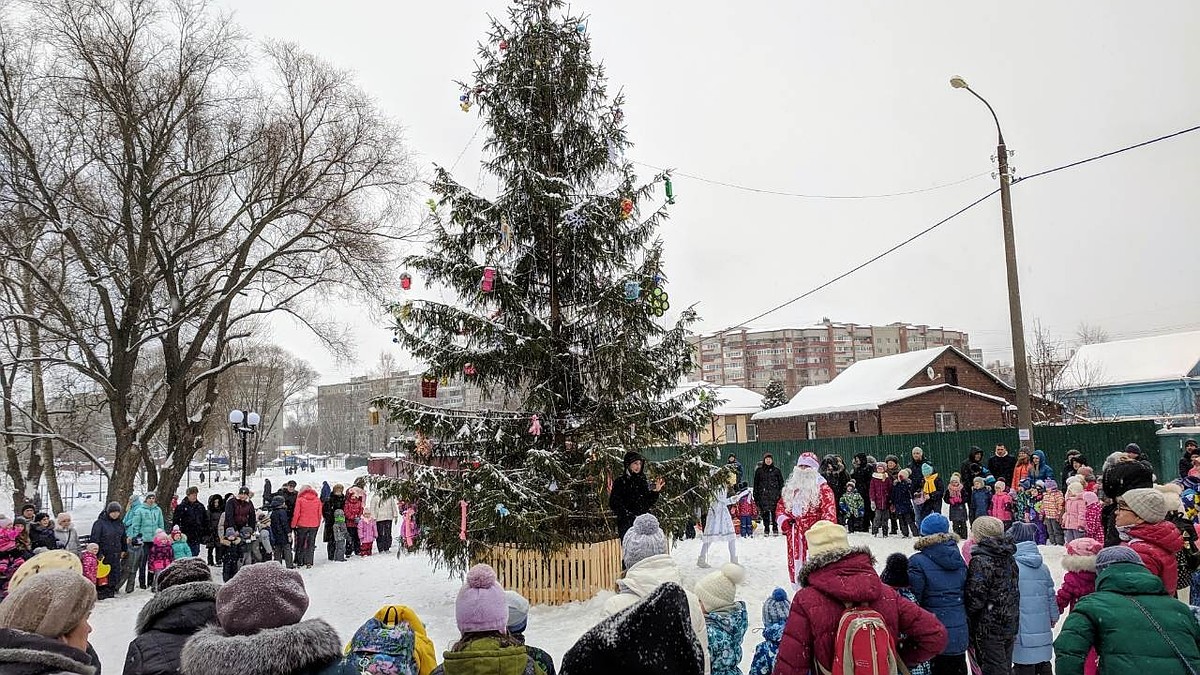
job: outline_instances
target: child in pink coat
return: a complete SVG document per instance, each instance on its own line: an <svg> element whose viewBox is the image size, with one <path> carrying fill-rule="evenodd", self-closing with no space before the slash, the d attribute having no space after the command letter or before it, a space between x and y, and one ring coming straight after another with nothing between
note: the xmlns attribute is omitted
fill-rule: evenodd
<svg viewBox="0 0 1200 675"><path fill-rule="evenodd" d="M164 530L160 529L156 532L147 560L147 567L155 580L153 587L157 590L157 574L170 565L174 558L171 538Z"/></svg>
<svg viewBox="0 0 1200 675"><path fill-rule="evenodd" d="M1006 530L1010 525L1013 519L1013 509L1014 499L1007 491L1005 481L997 481L994 490L995 492L992 498L991 508L988 514L1004 522Z"/></svg>
<svg viewBox="0 0 1200 675"><path fill-rule="evenodd" d="M1103 526L1101 516L1102 506L1096 493L1084 490L1083 498L1085 503L1084 532L1085 536L1101 541L1104 539Z"/></svg>
<svg viewBox="0 0 1200 675"><path fill-rule="evenodd" d="M357 524L357 530L360 544L359 553L362 556L371 556L373 545L377 537L377 528L373 513L369 510L364 510Z"/></svg>
<svg viewBox="0 0 1200 675"><path fill-rule="evenodd" d="M1089 537L1080 537L1066 543L1066 553L1060 565L1067 571L1062 586L1057 592L1056 600L1060 613L1074 608L1077 601L1095 591L1096 576L1095 559L1102 546L1101 542ZM1089 651L1084 666L1084 675L1098 675L1098 656L1094 649Z"/></svg>
<svg viewBox="0 0 1200 675"><path fill-rule="evenodd" d="M99 546L94 543L89 543L80 554L83 575L93 584L97 584L97 577L99 562Z"/></svg>
<svg viewBox="0 0 1200 675"><path fill-rule="evenodd" d="M1068 483L1062 519L1062 524L1065 542L1069 544L1072 540L1084 536L1084 519L1086 512L1086 503L1083 497L1084 490L1082 481L1073 479Z"/></svg>

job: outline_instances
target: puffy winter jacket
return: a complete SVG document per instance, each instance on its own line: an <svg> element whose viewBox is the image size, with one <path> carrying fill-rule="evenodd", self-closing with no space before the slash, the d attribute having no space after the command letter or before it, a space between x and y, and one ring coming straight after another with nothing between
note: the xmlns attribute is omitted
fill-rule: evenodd
<svg viewBox="0 0 1200 675"><path fill-rule="evenodd" d="M977 644L994 637L1013 637L1017 635L1019 608L1018 570L1014 555L1016 548L1011 539L1005 536L1000 538L990 537L974 544L972 549L964 595L971 642Z"/></svg>
<svg viewBox="0 0 1200 675"><path fill-rule="evenodd" d="M152 506L147 505L135 498L129 513L126 517L127 531L127 536L131 538L140 534L145 543L151 542L156 532L161 529L165 529L162 509L156 504Z"/></svg>
<svg viewBox="0 0 1200 675"><path fill-rule="evenodd" d="M322 504L315 490L311 486L307 486L298 493L291 522L291 528L314 528L319 527L322 521Z"/></svg>
<svg viewBox="0 0 1200 675"><path fill-rule="evenodd" d="M657 502L660 494L652 490L645 475L644 471L636 473L629 470L629 466L641 456L636 459L626 458L624 474L614 480L609 497L609 507L616 519L619 537L623 539L624 535L631 527L636 517L648 512ZM632 456L637 453L628 453Z"/></svg>
<svg viewBox="0 0 1200 675"><path fill-rule="evenodd" d="M782 621L764 626L762 633L764 639L756 647L748 675L772 675L774 671L780 643L785 625Z"/></svg>
<svg viewBox="0 0 1200 675"><path fill-rule="evenodd" d="M250 499L241 499L236 497L231 499L227 500L225 511L225 526L234 528L240 531L242 527L248 526L255 527L255 509Z"/></svg>
<svg viewBox="0 0 1200 675"><path fill-rule="evenodd" d="M1188 671L1174 650L1144 616L1134 602L1140 604L1169 636L1195 671L1200 671L1200 628L1188 607L1167 594L1160 580L1142 566L1130 563L1116 563L1103 570L1097 578L1097 591L1080 600L1065 620L1054 646L1057 674L1062 675L1082 675L1089 650L1095 648L1103 665L1103 675L1187 675Z"/></svg>
<svg viewBox="0 0 1200 675"><path fill-rule="evenodd" d="M204 539L208 524L207 510L204 504L198 501L194 502L186 498L180 501L173 514L172 523L180 527L181 532L186 536L189 542L201 543Z"/></svg>
<svg viewBox="0 0 1200 675"><path fill-rule="evenodd" d="M870 484L870 502L873 510L879 511L888 509L890 505L891 484L885 473L881 479L879 474L873 474Z"/></svg>
<svg viewBox="0 0 1200 675"><path fill-rule="evenodd" d="M1042 499L1043 516L1047 519L1059 520L1063 516L1065 505L1063 493L1059 490L1047 490Z"/></svg>
<svg viewBox="0 0 1200 675"><path fill-rule="evenodd" d="M769 466L764 463L756 468L753 480L753 496L755 503L769 505L773 508L780 498L784 483L784 479L780 469L773 463Z"/></svg>
<svg viewBox="0 0 1200 675"><path fill-rule="evenodd" d="M48 638L37 634L6 628L0 628L0 672L18 675L69 675L98 672L97 662L93 660L90 654L79 650L58 639Z"/></svg>
<svg viewBox="0 0 1200 675"><path fill-rule="evenodd" d="M1076 495L1069 495L1065 498L1064 509L1061 524L1064 529L1079 530L1084 530L1084 519L1086 511L1086 504L1081 493Z"/></svg>
<svg viewBox="0 0 1200 675"><path fill-rule="evenodd" d="M919 538L914 545L917 553L910 557L908 568L910 586L919 606L933 613L946 628L949 640L941 654L954 655L964 654L968 646L968 633L966 613L963 596L967 573L967 566L957 548L955 535L945 533Z"/></svg>
<svg viewBox="0 0 1200 675"><path fill-rule="evenodd" d="M390 521L399 519L400 515L395 497L383 497L378 493L374 493L370 499L370 506L376 521Z"/></svg>
<svg viewBox="0 0 1200 675"><path fill-rule="evenodd" d="M135 627L137 636L129 645L122 675L175 675L179 672L181 651L188 638L207 625L216 623L215 599L220 586L212 582L193 582L170 587L159 592L139 611Z"/></svg>
<svg viewBox="0 0 1200 675"><path fill-rule="evenodd" d="M989 515L997 518L1005 522L1009 522L1013 520L1014 499L1010 494L1006 492L992 494Z"/></svg>
<svg viewBox="0 0 1200 675"><path fill-rule="evenodd" d="M623 578L617 581L618 593L608 599L604 606L604 612L606 616L614 615L636 604L653 593L658 587L666 583L681 584L681 576L672 556L668 554L647 557L630 567ZM708 672L710 662L705 615L698 598L688 590L687 595L690 612L691 625L701 645L705 659L705 671Z"/></svg>
<svg viewBox="0 0 1200 675"><path fill-rule="evenodd" d="M1003 457L994 455L988 459L986 465L989 472L994 476L997 481L1003 481L1010 486L1013 484L1013 476L1017 460L1010 452Z"/></svg>
<svg viewBox="0 0 1200 675"><path fill-rule="evenodd" d="M978 489L972 489L970 497L970 518L973 522L975 518L989 514L991 503L992 490L986 487Z"/></svg>
<svg viewBox="0 0 1200 675"><path fill-rule="evenodd" d="M960 485L958 496L954 495L952 487L948 485L944 493L944 500L949 508L949 517L952 522L966 522L969 518L968 510L970 498L970 491Z"/></svg>
<svg viewBox="0 0 1200 675"><path fill-rule="evenodd" d="M360 488L352 487L347 490L346 502L343 508L348 527L356 527L358 522L362 515L366 506L365 492Z"/></svg>
<svg viewBox="0 0 1200 675"><path fill-rule="evenodd" d="M1065 574L1063 583L1056 594L1056 603L1060 613L1074 608L1078 601L1095 590L1096 576L1094 569L1094 556L1086 556L1092 560L1093 570L1081 570L1069 571ZM1067 568L1067 562L1076 556L1068 556L1063 559L1063 567Z"/></svg>
<svg viewBox="0 0 1200 675"><path fill-rule="evenodd" d="M883 584L874 570L872 556L868 548L849 548L812 556L799 571L798 580L803 586L794 597L779 648L776 670L781 673L807 673L815 660L826 671L832 667L838 622L848 604L864 605L880 613L893 638L904 633L908 638L899 648L899 656L907 666L924 662L941 653L947 643L946 629L935 616L899 596L896 590Z"/></svg>
<svg viewBox="0 0 1200 675"><path fill-rule="evenodd" d="M911 481L899 481L892 484L890 492L889 502L889 506L893 506L897 515L912 515L914 512L911 491Z"/></svg>
<svg viewBox="0 0 1200 675"><path fill-rule="evenodd" d="M286 501L273 507L270 514L270 537L272 546L284 546L290 544L290 539L291 529L287 511L287 506Z"/></svg>
<svg viewBox="0 0 1200 675"><path fill-rule="evenodd" d="M742 643L748 627L747 611L744 601L737 601L734 606L718 611L706 613L706 623L708 642L711 659L711 675L740 675L740 663L742 659Z"/></svg>
<svg viewBox="0 0 1200 675"><path fill-rule="evenodd" d="M1053 579L1035 543L1030 540L1017 544L1015 557L1018 567L1020 602L1019 630L1013 653L1013 662L1017 664L1036 664L1050 661L1053 656L1053 639L1052 628L1059 618Z"/></svg>
<svg viewBox="0 0 1200 675"><path fill-rule="evenodd" d="M1126 544L1138 553L1147 568L1162 580L1167 593L1171 594L1175 593L1178 577L1178 569L1176 555L1183 547L1183 539L1175 525L1166 521L1152 524L1144 523L1130 529L1131 540Z"/></svg>
<svg viewBox="0 0 1200 675"><path fill-rule="evenodd" d="M108 512L101 512L92 526L90 534L90 542L97 544L100 550L99 555L111 568L109 583L114 586L121 577L121 553L127 551L126 528L121 519L115 520L109 517Z"/></svg>

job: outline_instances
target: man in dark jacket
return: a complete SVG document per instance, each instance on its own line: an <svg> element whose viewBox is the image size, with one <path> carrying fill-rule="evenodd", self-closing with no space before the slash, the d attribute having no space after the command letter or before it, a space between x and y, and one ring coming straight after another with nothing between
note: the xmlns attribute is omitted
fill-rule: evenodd
<svg viewBox="0 0 1200 675"><path fill-rule="evenodd" d="M870 500L870 489L871 475L874 471L874 461L869 459L866 453L859 452L852 459L853 467L851 471L851 477L855 482L857 491L863 499L864 507L863 523L873 522L873 510Z"/></svg>
<svg viewBox="0 0 1200 675"><path fill-rule="evenodd" d="M987 468L991 475L995 477L996 481L1004 481L1006 485L1011 485L1014 471L1016 466L1017 459L1009 453L1005 445L1001 444L997 444L995 448L995 455L987 460Z"/></svg>
<svg viewBox="0 0 1200 675"><path fill-rule="evenodd" d="M180 667L180 654L188 638L207 625L216 622L215 601L220 585L212 582L208 565L199 558L183 558L174 562L159 574L158 581L159 590L138 613L135 628L137 635L128 648L123 675L177 675Z"/></svg>
<svg viewBox="0 0 1200 675"><path fill-rule="evenodd" d="M187 491L185 499L178 504L173 514L172 524L179 526L181 532L186 536L188 545L193 556L198 556L201 544L205 541L208 530L208 518L206 508L198 499L198 490L197 486L190 486Z"/></svg>
<svg viewBox="0 0 1200 675"><path fill-rule="evenodd" d="M1185 441L1180 459L1178 463L1179 473L1181 479L1187 477L1193 466L1193 457L1198 453L1197 440L1189 438Z"/></svg>
<svg viewBox="0 0 1200 675"><path fill-rule="evenodd" d="M291 543L291 519L289 515L285 498L278 494L272 497L270 508L270 535L274 560L283 562L288 569L293 568L293 551Z"/></svg>
<svg viewBox="0 0 1200 675"><path fill-rule="evenodd" d="M836 500L840 503L841 498L845 493L846 485L850 478L838 456L831 454L827 454L822 460L820 468L820 472L833 491Z"/></svg>
<svg viewBox="0 0 1200 675"><path fill-rule="evenodd" d="M1062 481L1065 486L1066 480L1077 473L1074 465L1073 458L1081 456L1081 452L1076 449L1069 449L1067 452L1062 471Z"/></svg>
<svg viewBox="0 0 1200 675"><path fill-rule="evenodd" d="M254 518L255 508L251 501L251 493L248 487L242 486L235 499L227 500L225 512L225 528L232 527L240 531L242 527L255 526Z"/></svg>
<svg viewBox="0 0 1200 675"><path fill-rule="evenodd" d="M753 498L759 511L763 526L764 536L768 536L773 532L778 535L779 531L775 516L776 506L781 494L784 483L784 478L779 468L773 463L773 457L770 453L766 453L755 471L753 486Z"/></svg>
<svg viewBox="0 0 1200 675"><path fill-rule="evenodd" d="M296 500L298 495L297 488L297 482L294 480L288 480L280 489L276 494L284 498L287 510L289 520L293 517L295 509Z"/></svg>
<svg viewBox="0 0 1200 675"><path fill-rule="evenodd" d="M1018 567L1015 559L1016 545L1004 532L1004 524L992 516L981 516L972 524L971 533L976 542L972 550L964 592L972 659L983 675L1012 675L1012 655L1018 630L1020 599L1018 581Z"/></svg>
<svg viewBox="0 0 1200 675"><path fill-rule="evenodd" d="M896 590L883 584L874 570L872 553L866 547L850 548L845 528L827 521L819 521L805 533L809 556L797 575L802 588L795 595L781 640L774 672L779 675L801 675L815 671L814 662L824 673L832 669L839 620L848 606L865 607L879 612L893 638L903 634L907 638L897 646L900 659L909 666L924 662L942 652L947 643L946 629L934 616L898 594Z"/></svg>
<svg viewBox="0 0 1200 675"><path fill-rule="evenodd" d="M644 473L644 457L635 451L629 451L624 458L625 473L613 482L609 500L609 506L617 521L619 537L623 540L625 534L631 527L637 516L648 513L657 501L664 482L662 478L656 478L652 488Z"/></svg>
<svg viewBox="0 0 1200 675"><path fill-rule="evenodd" d="M967 459L961 464L959 472L961 483L969 489L973 484L974 478L983 476L985 471L983 463L983 452L979 447L971 446Z"/></svg>
<svg viewBox="0 0 1200 675"><path fill-rule="evenodd" d="M935 615L947 629L948 641L941 654L933 659L931 666L933 675L952 674L964 674L968 671L964 655L968 646L967 620L963 596L967 573L967 568L956 544L957 538L949 533L950 523L944 515L934 512L920 522L920 537L913 545L917 552L908 560L909 584L918 604Z"/></svg>

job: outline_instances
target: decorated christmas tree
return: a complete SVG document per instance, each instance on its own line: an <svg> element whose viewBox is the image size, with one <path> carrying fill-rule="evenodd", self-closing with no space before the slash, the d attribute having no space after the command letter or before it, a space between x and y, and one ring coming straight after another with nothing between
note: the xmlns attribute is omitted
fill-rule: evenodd
<svg viewBox="0 0 1200 675"><path fill-rule="evenodd" d="M506 21L494 19L471 81L461 83L460 108L480 115L487 133L483 169L499 183L493 198L467 188L445 169L437 168L428 205L432 239L425 252L405 259L404 286L420 282L455 297L454 301L398 300L393 307L395 341L427 365L421 400L382 398L374 402L414 435L403 478L381 481L378 487L414 506L420 531L413 544L429 551L437 562L459 571L494 544L511 544L549 554L569 544L602 541L617 536L607 502L610 484L622 471L625 452L672 445L709 422L713 403L701 388L675 389L693 365L685 331L698 318L690 307L671 325L663 325L669 306L661 243L655 236L674 198L668 173L640 182L624 152L630 147L620 95L608 96L603 68L593 60L586 18L569 15L560 0L522 0L509 10ZM647 475L667 481L654 511L667 529L682 527L711 496L709 454L703 446L659 452L667 459L647 465ZM438 384L462 381L480 388L488 400L504 402L494 410L458 410L431 406Z"/></svg>
<svg viewBox="0 0 1200 675"><path fill-rule="evenodd" d="M763 409L768 409L778 407L787 403L789 399L786 394L783 383L775 379L768 381L762 404Z"/></svg>

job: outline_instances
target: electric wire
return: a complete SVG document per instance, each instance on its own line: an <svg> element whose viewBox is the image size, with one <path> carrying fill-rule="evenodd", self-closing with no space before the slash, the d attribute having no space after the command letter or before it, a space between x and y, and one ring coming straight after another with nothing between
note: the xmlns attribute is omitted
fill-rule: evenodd
<svg viewBox="0 0 1200 675"><path fill-rule="evenodd" d="M736 323L725 329L706 337L718 337L779 311L830 286L928 234L1001 191L997 188L952 214L854 267L791 299L777 305L746 320ZM1197 125L1145 141L1103 153L1034 173L1012 182L1013 185L1076 167L1193 132L1200 130L1200 125Z"/></svg>

